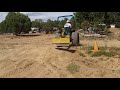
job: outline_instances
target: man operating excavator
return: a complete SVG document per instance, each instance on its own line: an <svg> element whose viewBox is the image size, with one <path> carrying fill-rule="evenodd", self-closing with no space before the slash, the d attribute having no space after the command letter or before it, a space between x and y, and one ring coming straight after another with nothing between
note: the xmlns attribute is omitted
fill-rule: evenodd
<svg viewBox="0 0 120 90"><path fill-rule="evenodd" d="M70 20L67 20L67 21L64 26L64 31L65 29L64 35L70 35L71 37L71 32L72 26Z"/></svg>

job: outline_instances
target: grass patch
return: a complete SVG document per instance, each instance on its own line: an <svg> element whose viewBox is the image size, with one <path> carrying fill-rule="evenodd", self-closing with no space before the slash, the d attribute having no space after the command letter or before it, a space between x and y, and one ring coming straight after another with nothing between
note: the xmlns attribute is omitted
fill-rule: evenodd
<svg viewBox="0 0 120 90"><path fill-rule="evenodd" d="M79 55L83 57L85 57L84 53L81 52L84 50L84 47L80 46L80 51Z"/></svg>
<svg viewBox="0 0 120 90"><path fill-rule="evenodd" d="M90 54L92 53L92 50L88 50L87 53Z"/></svg>
<svg viewBox="0 0 120 90"><path fill-rule="evenodd" d="M106 46L104 47L99 47L99 50L104 51L108 49Z"/></svg>
<svg viewBox="0 0 120 90"><path fill-rule="evenodd" d="M116 51L120 51L120 47L111 47L111 49Z"/></svg>
<svg viewBox="0 0 120 90"><path fill-rule="evenodd" d="M75 72L79 72L79 68L81 68L79 66L73 63L72 63L67 66L67 70L72 74L77 73Z"/></svg>
<svg viewBox="0 0 120 90"><path fill-rule="evenodd" d="M88 46L87 49L87 53L90 54L92 53L93 47L94 46Z"/></svg>
<svg viewBox="0 0 120 90"><path fill-rule="evenodd" d="M93 50L93 46L88 46L88 50Z"/></svg>
<svg viewBox="0 0 120 90"><path fill-rule="evenodd" d="M92 57L98 57L103 55L106 56L111 57L115 55L115 52L114 52L110 50L109 51L107 45L103 46L105 47L99 47L99 50L101 51L95 52L91 51L93 50L93 47L91 46L88 47L87 53L90 54L91 54ZM112 49L116 50L120 50L120 48L115 47Z"/></svg>
<svg viewBox="0 0 120 90"><path fill-rule="evenodd" d="M78 54L83 57L85 57L85 55L81 52Z"/></svg>
<svg viewBox="0 0 120 90"><path fill-rule="evenodd" d="M93 52L92 50L94 49L92 45L91 47L88 43L88 46L82 48L82 51L80 47L80 53L79 52L80 56L86 57L84 56L86 55L83 55L86 54L87 54L91 56L92 57L98 57L103 55L104 56L111 57L117 55L119 55L120 51L119 53L120 49L120 47L107 47L107 45L106 43L104 47L98 47L99 51L97 52ZM85 52L86 53L83 54L81 51Z"/></svg>
<svg viewBox="0 0 120 90"><path fill-rule="evenodd" d="M103 56L102 55L110 57L114 56L114 53L112 52L108 52L104 50L104 52L102 49L101 51L95 52L94 52L90 55L93 57Z"/></svg>

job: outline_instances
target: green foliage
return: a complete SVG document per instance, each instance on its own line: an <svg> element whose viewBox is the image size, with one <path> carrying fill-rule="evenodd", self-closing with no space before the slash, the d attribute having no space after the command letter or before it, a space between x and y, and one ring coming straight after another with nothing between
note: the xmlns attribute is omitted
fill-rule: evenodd
<svg viewBox="0 0 120 90"><path fill-rule="evenodd" d="M64 25L68 19L66 18L64 18L64 20L59 21L59 28L63 28L64 26Z"/></svg>
<svg viewBox="0 0 120 90"><path fill-rule="evenodd" d="M103 55L106 56L111 57L115 55L116 54L112 51L107 49L109 48L107 46L103 47L99 47L99 51L97 52L93 52L92 49L93 51L93 47L91 46L89 46L87 52L89 54L93 57L98 57ZM112 47L111 49L113 49ZM116 47L115 48L116 50Z"/></svg>
<svg viewBox="0 0 120 90"><path fill-rule="evenodd" d="M40 27L40 23L36 21L32 21L32 27L40 28L38 27Z"/></svg>
<svg viewBox="0 0 120 90"><path fill-rule="evenodd" d="M73 28L76 28L76 22L75 17L72 17L70 21L71 21L71 24Z"/></svg>
<svg viewBox="0 0 120 90"><path fill-rule="evenodd" d="M26 33L30 30L31 26L34 27L38 27L36 28L48 30L53 29L53 27L63 28L65 23L66 23L67 19L67 18L64 19L60 21L54 20L54 21L49 19L47 20L49 21L45 22L44 23L42 19L35 19L35 20L31 22L29 17L23 14L16 12L18 13L13 12L9 12L7 16L6 15L5 20L0 23L0 33L13 33L18 34L22 32L26 32ZM107 25L112 24L116 24L117 27L120 27L120 12L74 12L74 17L71 18L72 26L74 28L88 28L90 26L97 28L98 28L98 31L103 31L105 27L106 26L101 26L97 24L101 24L105 23ZM119 38L118 39L119 41Z"/></svg>
<svg viewBox="0 0 120 90"><path fill-rule="evenodd" d="M90 45L86 46L83 48L84 47L80 47L80 50L79 55L84 57L86 53L87 54L90 55L92 57L106 56L108 57L119 56L120 54L120 47L113 47L115 46L111 47L107 47L107 45L106 45L103 47L99 47L99 51L98 52L94 52L93 49L94 49L93 46L88 46ZM84 53L85 54L82 53L83 51Z"/></svg>
<svg viewBox="0 0 120 90"><path fill-rule="evenodd" d="M72 63L68 65L67 68L68 71L73 74L77 72L79 72L79 68L81 68L79 66L73 63Z"/></svg>
<svg viewBox="0 0 120 90"><path fill-rule="evenodd" d="M83 21L81 24L81 28L83 28L84 29L89 27L90 25L91 24L87 21Z"/></svg>
<svg viewBox="0 0 120 90"><path fill-rule="evenodd" d="M58 27L58 21L57 20L53 21L49 19L48 18L47 22L43 22L41 19L37 19L33 21L32 22L32 27L36 27L40 29L49 30L53 29L53 27Z"/></svg>
<svg viewBox="0 0 120 90"><path fill-rule="evenodd" d="M92 25L97 25L101 23L104 23L108 25L111 24L117 24L117 27L120 27L120 24L117 22L120 22L120 12L75 12L74 14L76 19L76 23L80 23L77 25L82 25L80 24L84 21L89 21L87 22L94 24Z"/></svg>
<svg viewBox="0 0 120 90"><path fill-rule="evenodd" d="M16 12L18 13L13 12L9 12L7 16L6 16L4 21L2 22L1 23L0 28L3 33L15 33L16 35L22 33L20 32L25 32L26 33L30 30L31 26L31 21L29 17L23 14Z"/></svg>
<svg viewBox="0 0 120 90"><path fill-rule="evenodd" d="M0 32L3 33L7 32L7 25L5 21L2 21L0 24Z"/></svg>

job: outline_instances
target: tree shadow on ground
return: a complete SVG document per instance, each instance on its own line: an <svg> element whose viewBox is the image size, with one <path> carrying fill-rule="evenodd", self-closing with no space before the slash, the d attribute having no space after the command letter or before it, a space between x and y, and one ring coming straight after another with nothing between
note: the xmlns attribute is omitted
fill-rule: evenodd
<svg viewBox="0 0 120 90"><path fill-rule="evenodd" d="M56 48L56 49L65 51L73 53L75 53L76 50L71 50L63 48Z"/></svg>

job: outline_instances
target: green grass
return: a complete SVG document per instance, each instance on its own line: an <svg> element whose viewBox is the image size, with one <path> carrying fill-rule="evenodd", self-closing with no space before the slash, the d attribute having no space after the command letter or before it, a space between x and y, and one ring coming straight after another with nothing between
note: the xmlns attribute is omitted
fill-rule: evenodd
<svg viewBox="0 0 120 90"><path fill-rule="evenodd" d="M91 51L93 50L93 47L91 46L88 47L87 53L91 55L92 57L96 57L104 55L105 56L111 57L115 55L115 52L111 51L108 51L108 48L106 44L104 47L99 47L99 50L101 51L95 52ZM115 47L111 49L117 50L120 50L120 48Z"/></svg>
<svg viewBox="0 0 120 90"><path fill-rule="evenodd" d="M81 52L84 50L84 47L80 46L80 51L79 55L83 57L85 57L84 53Z"/></svg>
<svg viewBox="0 0 120 90"><path fill-rule="evenodd" d="M93 46L88 46L88 48L87 46L88 50L93 50Z"/></svg>
<svg viewBox="0 0 120 90"><path fill-rule="evenodd" d="M100 50L102 51L94 52L90 55L93 57L103 56L102 55L110 57L114 56L114 53L112 52L108 52L104 50Z"/></svg>
<svg viewBox="0 0 120 90"><path fill-rule="evenodd" d="M79 55L83 57L85 57L85 56L81 51Z"/></svg>
<svg viewBox="0 0 120 90"><path fill-rule="evenodd" d="M77 73L75 72L79 72L79 68L81 68L79 66L73 63L72 63L67 66L67 70L72 74Z"/></svg>
<svg viewBox="0 0 120 90"><path fill-rule="evenodd" d="M103 51L107 50L107 47L105 46L103 47L99 47L99 50Z"/></svg>
<svg viewBox="0 0 120 90"><path fill-rule="evenodd" d="M111 47L111 49L116 51L120 51L120 47Z"/></svg>
<svg viewBox="0 0 120 90"><path fill-rule="evenodd" d="M83 51L84 49L88 55L90 55L92 57L98 57L103 55L104 56L111 57L115 55L119 55L120 53L120 47L107 47L107 45L106 45L103 47L99 47L99 50L100 51L96 52L91 51L93 50L93 46L89 46L89 45L85 47L83 47ZM79 55L80 53L80 57L81 56L85 57L85 55L80 51ZM85 49L85 48L86 48L87 49Z"/></svg>
<svg viewBox="0 0 120 90"><path fill-rule="evenodd" d="M87 53L90 54L92 53L92 50L88 50Z"/></svg>
<svg viewBox="0 0 120 90"><path fill-rule="evenodd" d="M89 46L88 44L87 49L87 53L90 54L92 53L93 47L94 46Z"/></svg>

